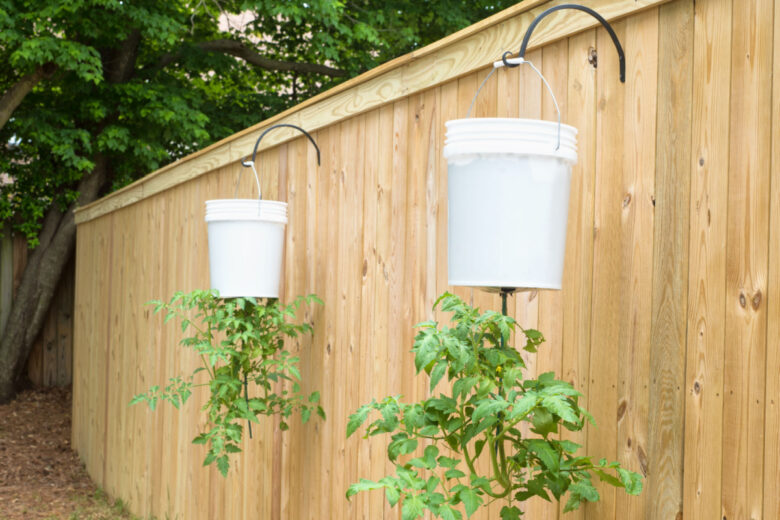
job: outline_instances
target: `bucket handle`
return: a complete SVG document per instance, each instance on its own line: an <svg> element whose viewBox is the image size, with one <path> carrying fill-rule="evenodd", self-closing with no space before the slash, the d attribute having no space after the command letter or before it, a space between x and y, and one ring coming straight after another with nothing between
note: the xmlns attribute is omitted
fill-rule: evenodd
<svg viewBox="0 0 780 520"><path fill-rule="evenodd" d="M493 67L487 77L483 80L473 98L466 117L470 118L473 107L480 92L483 87L497 69L506 65L513 66L517 66L521 64L528 64L532 69L540 78L547 89L553 101L557 113L558 119L557 144L556 142L555 151L558 151L560 147L561 123L561 112L556 98L547 80L532 62L523 58L506 58L506 53L511 55L511 51L507 51L501 59L493 63Z"/></svg>
<svg viewBox="0 0 780 520"><path fill-rule="evenodd" d="M619 61L621 83L625 83L625 57L623 49L618 37L609 22L593 9L579 4L562 4L550 8L538 15L529 26L524 36L517 58L507 58L513 54L509 50L503 54L501 60L493 63L494 67L479 87L473 99L467 114L469 118L477 97L480 91L496 69L503 66L514 67L524 64L529 64L542 80L551 96L555 105L558 116L558 140L555 150L560 149L561 115L559 106L550 86L542 74L530 61L525 59L525 54L533 31L543 18L556 11L564 9L579 10L594 17L606 30L611 38L617 50Z"/></svg>
<svg viewBox="0 0 780 520"><path fill-rule="evenodd" d="M311 135L307 131L302 128L292 124L280 123L267 128L259 137L255 144L251 160L245 159L241 161L242 166L251 168L254 173L258 194L258 199L262 200L261 187L257 170L255 168L255 164L258 147L264 136L272 130L282 127L289 127L300 131L306 136L315 148L317 152L317 161L318 165L321 165L320 149ZM234 198L237 198L240 181L243 170L240 170L234 193Z"/></svg>

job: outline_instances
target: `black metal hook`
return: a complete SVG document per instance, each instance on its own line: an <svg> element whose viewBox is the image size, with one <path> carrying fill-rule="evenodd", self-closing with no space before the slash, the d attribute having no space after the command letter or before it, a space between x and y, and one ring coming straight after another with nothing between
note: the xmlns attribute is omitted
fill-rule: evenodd
<svg viewBox="0 0 780 520"><path fill-rule="evenodd" d="M317 157L318 165L321 165L320 150L314 139L312 137L307 131L295 125L283 123L272 126L266 129L259 137L254 147L251 161L241 160L242 166L252 168L255 175L259 199L261 197L261 187L258 173L254 166L259 145L264 136L272 130L282 127L289 127L300 131L308 138L317 151ZM237 195L240 184L242 170L240 170L235 190L234 199Z"/></svg>
<svg viewBox="0 0 780 520"><path fill-rule="evenodd" d="M291 124L281 123L272 126L266 129L259 137L254 147L252 157L251 163L244 160L241 161L244 167L248 167L255 162L258 148L260 143L264 136L272 130L282 127L289 127L300 131L308 138L315 148L317 152L317 157L318 165L321 165L320 154L320 150L314 139L307 131L300 127Z"/></svg>
<svg viewBox="0 0 780 520"><path fill-rule="evenodd" d="M556 11L564 9L572 9L581 11L591 15L595 18L602 24L609 34L617 50L619 58L620 74L620 81L625 84L625 55L621 44L615 32L611 26L599 13L588 7L577 4L562 4L548 9L543 12L535 18L528 28L524 36L518 55L519 58L524 58L526 51L532 32L543 18ZM518 66L518 64L510 64L507 60L507 53L511 56L511 52L507 51L501 58L505 66L512 67Z"/></svg>

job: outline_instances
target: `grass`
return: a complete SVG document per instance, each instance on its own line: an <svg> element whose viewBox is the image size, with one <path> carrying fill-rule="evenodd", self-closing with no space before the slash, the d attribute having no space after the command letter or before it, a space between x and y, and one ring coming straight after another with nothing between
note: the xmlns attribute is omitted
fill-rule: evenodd
<svg viewBox="0 0 780 520"><path fill-rule="evenodd" d="M102 489L98 488L95 492L90 495L77 495L73 497L73 501L78 503L76 510L67 517L67 520L156 520L153 516L146 519L133 515L128 511L127 506L121 499L116 499L112 500ZM62 518L52 517L45 520L63 520Z"/></svg>

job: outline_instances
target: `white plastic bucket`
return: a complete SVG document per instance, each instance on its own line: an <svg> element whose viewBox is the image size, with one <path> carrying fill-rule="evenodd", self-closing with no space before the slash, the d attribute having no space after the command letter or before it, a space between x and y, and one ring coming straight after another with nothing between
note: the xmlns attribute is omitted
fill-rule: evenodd
<svg viewBox="0 0 780 520"><path fill-rule="evenodd" d="M576 128L566 125L560 126L560 145L557 150L559 126L557 122L537 120L501 118L471 118L448 121L444 155L448 162L448 277L450 285L489 288L526 288L561 289L571 174L571 167L577 161Z"/></svg>
<svg viewBox="0 0 780 520"><path fill-rule="evenodd" d="M283 256L284 234L287 221L287 202L252 199L220 199L206 201L206 220L208 227L208 238L211 288L219 291L221 297L278 297Z"/></svg>

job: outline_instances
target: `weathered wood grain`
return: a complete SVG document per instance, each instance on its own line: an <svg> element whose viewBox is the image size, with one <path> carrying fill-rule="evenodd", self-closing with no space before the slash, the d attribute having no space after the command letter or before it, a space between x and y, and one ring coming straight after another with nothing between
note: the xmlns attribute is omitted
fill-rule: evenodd
<svg viewBox="0 0 780 520"><path fill-rule="evenodd" d="M768 306L765 417L763 513L765 518L780 518L780 493L778 489L780 485L780 376L780 303L778 299L780 292L780 256L775 249L770 249L768 289ZM772 116L772 148L770 181L772 188L771 196L770 245L780 244L780 166L780 75L773 73ZM780 4L776 1L774 7L774 71L780 70Z"/></svg>
<svg viewBox="0 0 780 520"><path fill-rule="evenodd" d="M706 2L696 2L694 8L694 87L692 93L692 142L690 164L691 173L686 380L685 385L684 493L683 518L705 519L721 517L721 491L724 346L725 328L725 306L727 199L728 187L732 0L713 0Z"/></svg>
<svg viewBox="0 0 780 520"><path fill-rule="evenodd" d="M648 472L648 456L652 427L648 422L651 397L648 388L653 372L649 362L652 358L651 323L654 285L659 283L654 270L654 260L658 253L649 237L659 233L656 220L658 211L655 192L658 188L657 146L653 146L654 139L663 132L661 123L656 123L662 111L660 90L663 80L660 73L662 48L659 39L659 32L664 25L656 8L626 20L626 48L627 70L625 89L624 151L622 215L623 281L618 348L619 377L617 392L617 457L623 466L646 476ZM617 492L615 518L642 517L652 499L648 491L638 498Z"/></svg>
<svg viewBox="0 0 780 520"><path fill-rule="evenodd" d="M693 1L679 1L660 7L658 55L658 128L656 142L655 230L653 244L652 331L649 362L650 373L648 451L647 464L657 478L650 479L646 496L649 518L674 518L683 513L684 388L687 323L687 286L690 215L689 207L693 62Z"/></svg>
<svg viewBox="0 0 780 520"><path fill-rule="evenodd" d="M724 380L722 496L723 502L722 516L728 519L761 518L763 506L763 486L755 485L753 478L763 474L764 444L764 409L766 370L767 285L769 242L770 147L772 54L773 1L751 0L735 3L733 10L730 140L726 266L726 318Z"/></svg>
<svg viewBox="0 0 780 520"><path fill-rule="evenodd" d="M567 240L562 293L563 333L562 340L562 362L560 378L570 383L584 395L580 397L580 405L588 409L588 370L590 343L590 322L593 263L594 192L595 172L596 70L591 61L591 52L596 50L596 31L592 30L569 39L568 62L567 111L566 123L577 128L578 163L573 167L568 216ZM585 431L575 432L563 431L562 438L582 445L583 453L587 453L587 436ZM567 515L566 520L583 520L585 510L579 509ZM561 503L559 517L565 505Z"/></svg>
<svg viewBox="0 0 780 520"><path fill-rule="evenodd" d="M626 168L624 160L624 119L626 90L619 80L617 55L602 50L599 54L597 73L597 101L596 128L599 140L596 146L596 165L593 280L593 298L591 336L599 340L592 343L590 360L589 407L598 427L589 426L587 442L589 453L598 459L604 457L610 460L617 459L617 422L618 413L617 390L622 327L628 326L620 319L625 316L624 299L631 293L630 280L630 265L626 266L626 251L631 251L632 243L623 241L626 191L625 180ZM598 485L601 501L594 504L586 504L586 518L610 518L614 516L616 495L613 489ZM606 31L599 29L597 33L597 49L610 49L612 44ZM615 26L616 33L625 40L625 21Z"/></svg>

